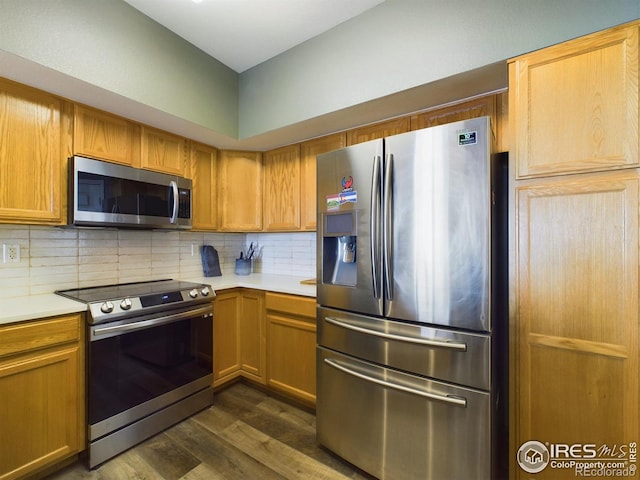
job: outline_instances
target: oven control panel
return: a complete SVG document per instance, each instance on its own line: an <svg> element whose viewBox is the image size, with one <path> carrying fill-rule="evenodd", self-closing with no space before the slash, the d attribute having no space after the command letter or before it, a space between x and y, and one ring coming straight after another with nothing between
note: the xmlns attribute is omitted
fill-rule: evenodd
<svg viewBox="0 0 640 480"><path fill-rule="evenodd" d="M168 291L137 296L107 299L89 303L90 323L95 324L155 312L166 308L171 309L210 301L216 296L211 286L203 285L183 290Z"/></svg>

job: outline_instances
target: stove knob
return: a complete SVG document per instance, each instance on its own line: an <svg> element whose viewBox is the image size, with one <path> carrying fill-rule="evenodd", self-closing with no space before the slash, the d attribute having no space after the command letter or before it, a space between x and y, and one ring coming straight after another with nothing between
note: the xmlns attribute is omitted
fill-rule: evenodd
<svg viewBox="0 0 640 480"><path fill-rule="evenodd" d="M198 292L197 289L193 289L189 292L189 296L192 298L196 298L198 296Z"/></svg>
<svg viewBox="0 0 640 480"><path fill-rule="evenodd" d="M200 293L204 296L208 296L210 292L210 291L209 287L204 287L201 291Z"/></svg>
<svg viewBox="0 0 640 480"><path fill-rule="evenodd" d="M123 310L127 310L131 309L132 305L130 298L126 298L122 300L120 304L120 308Z"/></svg>
<svg viewBox="0 0 640 480"><path fill-rule="evenodd" d="M110 313L113 311L114 307L113 303L112 303L109 301L103 303L100 309L102 313Z"/></svg>

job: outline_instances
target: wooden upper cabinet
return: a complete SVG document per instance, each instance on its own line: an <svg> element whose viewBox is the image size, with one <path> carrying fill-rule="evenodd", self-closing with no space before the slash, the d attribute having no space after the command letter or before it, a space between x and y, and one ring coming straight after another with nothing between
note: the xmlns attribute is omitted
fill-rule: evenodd
<svg viewBox="0 0 640 480"><path fill-rule="evenodd" d="M521 178L639 166L638 150L639 70L638 33L640 22L634 22L518 57L509 62L510 121L512 132L511 150L517 154L516 177Z"/></svg>
<svg viewBox="0 0 640 480"><path fill-rule="evenodd" d="M485 116L491 117L492 124L496 124L496 95L490 95L449 106L415 114L410 117L411 126L411 130L421 129L453 122Z"/></svg>
<svg viewBox="0 0 640 480"><path fill-rule="evenodd" d="M22 223L63 224L66 217L66 169L67 159L71 154L71 113L69 104L54 96L4 79L0 79L0 131L2 135L0 142L0 222Z"/></svg>
<svg viewBox="0 0 640 480"><path fill-rule="evenodd" d="M410 131L410 117L400 117L400 118L361 127L347 131L347 145L349 146L364 142Z"/></svg>
<svg viewBox="0 0 640 480"><path fill-rule="evenodd" d="M215 230L219 227L218 214L218 203L216 197L216 193L218 185L217 178L217 149L206 145L195 142L190 142L190 176L193 182L192 189L192 199L193 217L192 228L198 230Z"/></svg>
<svg viewBox="0 0 640 480"><path fill-rule="evenodd" d="M490 117L494 143L494 150L498 152L504 152L509 150L508 135L508 93L500 93L473 99L445 107L418 113L411 116L411 130L415 130L484 116Z"/></svg>
<svg viewBox="0 0 640 480"><path fill-rule="evenodd" d="M258 152L220 150L218 158L219 165L218 190L218 202L220 225L220 230L233 232L256 231L262 230L262 201L263 181L262 154Z"/></svg>
<svg viewBox="0 0 640 480"><path fill-rule="evenodd" d="M291 231L300 229L300 146L296 144L269 151L264 153L264 230L269 231Z"/></svg>
<svg viewBox="0 0 640 480"><path fill-rule="evenodd" d="M140 126L125 119L81 105L75 104L74 109L74 128L73 153L135 167L140 167Z"/></svg>
<svg viewBox="0 0 640 480"><path fill-rule="evenodd" d="M300 224L302 230L314 231L317 227L317 213L316 162L317 155L342 148L346 146L346 133L343 132L307 141L300 144L301 191L300 202L300 213L301 217Z"/></svg>
<svg viewBox="0 0 640 480"><path fill-rule="evenodd" d="M512 378L516 386L513 399L516 412L513 430L516 434L514 452L525 442L533 439L543 442L574 444L619 445L639 438L639 386L638 365L639 327L638 213L640 177L636 169L595 174L575 175L517 182L515 193L517 219L515 247L517 253L515 282L517 303L513 335L517 350L513 360L516 371ZM548 479L575 478L574 469L559 470L548 467L534 478ZM533 478L517 467L517 478Z"/></svg>
<svg viewBox="0 0 640 480"><path fill-rule="evenodd" d="M186 168L186 139L170 133L142 125L141 152L141 164L142 168L175 175L185 176Z"/></svg>

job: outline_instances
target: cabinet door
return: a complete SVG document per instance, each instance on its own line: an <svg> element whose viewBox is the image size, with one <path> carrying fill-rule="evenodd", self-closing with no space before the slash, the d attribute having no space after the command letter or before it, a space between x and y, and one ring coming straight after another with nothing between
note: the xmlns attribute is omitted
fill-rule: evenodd
<svg viewBox="0 0 640 480"><path fill-rule="evenodd" d="M400 118L361 127L347 131L347 145L349 146L364 142L410 131L410 117L400 117Z"/></svg>
<svg viewBox="0 0 640 480"><path fill-rule="evenodd" d="M213 344L214 359L213 363L214 373L214 387L224 383L229 380L238 376L240 372L240 362L239 321L241 309L241 297L237 291L218 293L214 301Z"/></svg>
<svg viewBox="0 0 640 480"><path fill-rule="evenodd" d="M411 116L411 130L416 130L458 121L471 119L483 116L490 116L493 124L496 122L496 95L491 95L483 97L449 106L445 108L439 108L432 110L415 114Z"/></svg>
<svg viewBox="0 0 640 480"><path fill-rule="evenodd" d="M327 136L304 142L300 146L301 173L300 204L300 213L301 217L300 224L302 230L313 231L317 229L316 172L316 159L317 155L342 148L346 146L346 133L340 133Z"/></svg>
<svg viewBox="0 0 640 480"><path fill-rule="evenodd" d="M192 195L193 223L192 228L198 230L216 230L218 227L218 205L215 197L215 193L217 188L217 150L212 147L194 142L190 142L190 175L192 179Z"/></svg>
<svg viewBox="0 0 640 480"><path fill-rule="evenodd" d="M149 127L143 125L142 130L141 157L141 166L146 169L181 176L185 176L186 166L186 139L169 133Z"/></svg>
<svg viewBox="0 0 640 480"><path fill-rule="evenodd" d="M270 151L264 153L264 216L264 230L269 231L295 231L300 229L300 147L296 144Z"/></svg>
<svg viewBox="0 0 640 480"><path fill-rule="evenodd" d="M0 354L0 388L0 479L24 478L37 471L42 470L83 450L85 446L85 433L84 353L82 330L82 319L78 314L39 322L27 322L0 329L0 337L4 340Z"/></svg>
<svg viewBox="0 0 640 480"><path fill-rule="evenodd" d="M529 440L567 444L622 445L640 438L638 418L638 288L638 236L639 174L632 170L592 175L570 176L516 186L516 296L514 332L516 370L512 375L515 386L516 449ZM559 470L548 467L534 477L542 479L576 478L574 469ZM515 467L521 478L530 478L523 471Z"/></svg>
<svg viewBox="0 0 640 480"><path fill-rule="evenodd" d="M74 145L73 150L74 154L107 160L126 165L140 167L140 127L122 118L76 104L74 108Z"/></svg>
<svg viewBox="0 0 640 480"><path fill-rule="evenodd" d="M411 130L415 130L483 116L487 116L491 118L494 146L493 151L502 152L508 151L508 93L499 93L463 102L443 108L439 108L411 115Z"/></svg>
<svg viewBox="0 0 640 480"><path fill-rule="evenodd" d="M253 290L247 290L242 292L242 308L239 322L240 356L241 369L244 376L256 380L261 383L265 383L265 331L264 308L264 295L261 291Z"/></svg>
<svg viewBox="0 0 640 480"><path fill-rule="evenodd" d="M316 394L316 325L315 313L316 309L315 299L267 292L266 299L268 337L267 356L268 365L267 372L267 385L308 405L315 406Z"/></svg>
<svg viewBox="0 0 640 480"><path fill-rule="evenodd" d="M516 58L509 64L510 123L514 132L512 149L517 154L516 173L518 178L639 166L638 149L639 73L638 37L639 23L629 26L615 28L583 37Z"/></svg>
<svg viewBox="0 0 640 480"><path fill-rule="evenodd" d="M64 166L71 153L70 114L64 110L68 104L53 96L6 80L0 80L0 131L2 135L0 142L0 222L57 224L64 223L66 199L66 170Z"/></svg>
<svg viewBox="0 0 640 480"><path fill-rule="evenodd" d="M316 327L314 321L292 318L275 313L269 313L267 317L269 342L267 356L269 363L268 385L309 404L315 405L316 395L315 355L316 339Z"/></svg>
<svg viewBox="0 0 640 480"><path fill-rule="evenodd" d="M262 195L263 187L262 158L260 152L249 152L220 150L219 155L219 176L218 199L220 218L220 230L236 232L255 231L262 231Z"/></svg>

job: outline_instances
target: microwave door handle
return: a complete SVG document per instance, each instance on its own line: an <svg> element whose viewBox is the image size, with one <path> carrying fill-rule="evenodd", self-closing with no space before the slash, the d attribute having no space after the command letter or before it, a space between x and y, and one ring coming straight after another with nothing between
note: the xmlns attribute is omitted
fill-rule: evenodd
<svg viewBox="0 0 640 480"><path fill-rule="evenodd" d="M179 201L178 196L178 189L177 182L173 180L172 180L169 185L172 190L173 194L173 207L170 222L172 224L176 223L178 211L178 205Z"/></svg>

